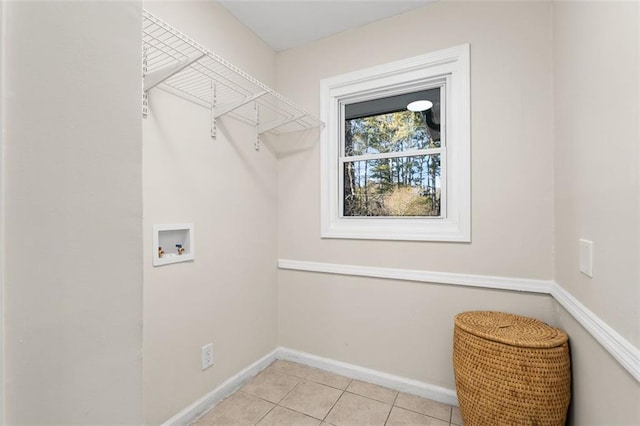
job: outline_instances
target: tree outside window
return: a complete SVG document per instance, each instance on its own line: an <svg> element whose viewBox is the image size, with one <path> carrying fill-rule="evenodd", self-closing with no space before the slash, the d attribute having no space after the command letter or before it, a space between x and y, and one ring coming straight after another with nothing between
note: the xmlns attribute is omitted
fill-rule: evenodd
<svg viewBox="0 0 640 426"><path fill-rule="evenodd" d="M442 143L440 129L440 87L429 90L345 106L344 147L342 160L343 186L343 216L398 216L441 217L441 181L443 177L442 157L441 153ZM413 112L406 109L406 104L414 98L432 98L433 107L425 111ZM367 110L384 110L385 106L396 111L366 115ZM403 103L405 108L397 109Z"/></svg>

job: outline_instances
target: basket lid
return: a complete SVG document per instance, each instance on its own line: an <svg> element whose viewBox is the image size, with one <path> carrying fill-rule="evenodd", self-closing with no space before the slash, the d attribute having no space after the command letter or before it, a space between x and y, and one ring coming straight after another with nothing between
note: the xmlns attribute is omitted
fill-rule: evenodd
<svg viewBox="0 0 640 426"><path fill-rule="evenodd" d="M471 311L457 314L454 320L457 327L476 336L497 342L519 347L540 348L550 348L560 346L568 341L568 335L563 331L538 320L508 313L485 311Z"/></svg>

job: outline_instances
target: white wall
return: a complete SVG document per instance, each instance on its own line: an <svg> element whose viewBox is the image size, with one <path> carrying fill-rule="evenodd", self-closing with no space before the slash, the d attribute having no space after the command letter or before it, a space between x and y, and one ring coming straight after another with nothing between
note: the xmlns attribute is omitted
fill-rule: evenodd
<svg viewBox="0 0 640 426"><path fill-rule="evenodd" d="M555 154L555 280L575 297L637 347L640 343L640 189L639 185L640 145L640 7L637 2L556 2L553 7L554 51ZM580 425L618 424L623 425L640 424L640 385L582 330L569 315L561 311L557 322L571 335L574 387L573 422ZM585 238L594 242L594 263L592 280L578 272L578 238ZM613 392L599 392L608 388Z"/></svg>
<svg viewBox="0 0 640 426"><path fill-rule="evenodd" d="M142 136L140 117L140 2L8 2L3 4L5 63L4 217L6 230L4 284L4 423L9 424L138 424L142 422L142 176L141 172Z"/></svg>
<svg viewBox="0 0 640 426"><path fill-rule="evenodd" d="M202 107L156 89L150 92L150 116L143 124L144 149L144 406L146 423L155 424L165 421L215 388L227 379L275 348L277 341L277 251L276 158L265 143L259 152L254 150L255 128L226 116L218 121L218 139L210 139L210 112ZM252 33L242 26L223 8L212 2L146 2L145 8L199 42L267 84L275 83L275 53ZM152 267L152 225L156 223L177 223L193 222L195 226L196 258L194 262ZM201 372L200 347L210 342L214 344L214 367Z"/></svg>
<svg viewBox="0 0 640 426"><path fill-rule="evenodd" d="M552 279L552 218L553 124L551 10L550 3L468 2L438 2L421 9L359 28L278 54L278 89L312 111L319 109L319 81L323 78L464 43L471 44L472 243L446 243L370 241L320 239L319 142L306 150L286 154L278 162L279 256L284 259L539 279ZM494 309L526 314L552 322L551 299L546 296L306 273L282 270L279 276L279 333L281 345L452 388L454 384L451 362L453 315L463 310Z"/></svg>

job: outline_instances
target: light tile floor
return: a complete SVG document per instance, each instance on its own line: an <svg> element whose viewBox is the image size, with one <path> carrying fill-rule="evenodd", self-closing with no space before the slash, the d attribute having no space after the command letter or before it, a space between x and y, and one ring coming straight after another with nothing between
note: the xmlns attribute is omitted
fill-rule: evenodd
<svg viewBox="0 0 640 426"><path fill-rule="evenodd" d="M221 425L237 425L328 426L365 425L369 426L424 425L437 426L462 425L459 409L451 406L357 380L351 379L324 371L288 361L278 360L229 397L218 404L196 422L192 426Z"/></svg>

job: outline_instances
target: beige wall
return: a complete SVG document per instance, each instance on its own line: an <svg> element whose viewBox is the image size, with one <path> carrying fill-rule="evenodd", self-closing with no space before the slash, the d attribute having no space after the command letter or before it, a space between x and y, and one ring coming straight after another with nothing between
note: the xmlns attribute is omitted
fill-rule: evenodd
<svg viewBox="0 0 640 426"><path fill-rule="evenodd" d="M634 344L640 347L640 278L638 266L640 259L638 231L640 214L638 209L640 193L638 185L639 162L640 66L639 59L638 4L634 2L570 3L561 2L554 5L555 144L555 173L556 281ZM594 242L594 277L590 279L578 271L578 241L581 237Z"/></svg>
<svg viewBox="0 0 640 426"><path fill-rule="evenodd" d="M142 187L141 162L142 134L140 116L140 2L4 2L6 24L4 28L5 66L4 215L6 231L4 283L4 423L9 425L28 424L139 424L142 420Z"/></svg>
<svg viewBox="0 0 640 426"><path fill-rule="evenodd" d="M314 112L319 108L319 80L323 78L464 43L471 45L472 185L472 243L448 243L369 241L320 239L319 142L308 149L283 155L278 164L279 257L287 259L539 279L552 279L552 145L551 12L550 3L477 3L439 2L422 9L352 30L278 54L278 89ZM454 384L451 360L452 317L460 311L479 309L494 309L526 314L552 322L551 300L548 296L287 271L279 271L279 333L281 345L451 388Z"/></svg>
<svg viewBox="0 0 640 426"><path fill-rule="evenodd" d="M555 280L575 297L637 347L640 343L640 226L639 148L640 144L640 8L637 2L556 2L554 6L554 25L555 177ZM582 425L617 424L623 425L640 424L640 385L568 315L561 311L557 321L571 336L574 386L573 423ZM578 241L581 237L594 242L594 263L592 280L578 272ZM611 389L600 393L598 389Z"/></svg>
<svg viewBox="0 0 640 426"><path fill-rule="evenodd" d="M5 124L4 105L5 101L4 94L4 86L5 82L4 73L4 53L6 40L2 34L0 34L0 248L4 249L4 222L5 211L4 204L5 195L4 192L4 167L5 159L4 151L5 141L4 134ZM0 336L0 424L4 418L4 374L3 370L4 360L4 338ZM5 265L3 261L3 257L0 253L0 334L4 336L4 315L5 310L4 297L4 271ZM4 17L5 2L0 2L0 28L6 28Z"/></svg>
<svg viewBox="0 0 640 426"><path fill-rule="evenodd" d="M145 422L152 424L163 422L211 391L227 379L275 348L277 342L276 289L277 274L276 159L265 144L259 152L254 151L255 128L227 117L219 119L218 140L210 139L210 114L208 110L156 89L150 92L150 116L143 124L144 146L144 399ZM236 65L268 84L274 83L275 55L271 49L229 15L226 10L211 2L146 2L145 8ZM177 223L193 222L195 226L196 261L157 267L152 267L152 224ZM202 372L200 364L200 348L211 341L214 346L214 366Z"/></svg>
<svg viewBox="0 0 640 426"><path fill-rule="evenodd" d="M275 270L276 258L555 280L637 346L640 341L640 260L639 117L640 84L638 28L640 9L636 3L471 3L442 1L422 9L276 54L218 5L206 2L146 2L146 8L315 113L319 111L318 86L322 78L463 43L471 43L472 91L472 244L320 240L318 132L306 133L301 144L292 135L255 153L253 128L227 118L220 121L218 140L209 139L209 112L156 89L151 93L149 118L140 124L139 3L3 2L4 97L4 219L6 228L4 286L4 419L7 424L161 423L272 349L278 344L453 389L451 338L453 314L469 309L496 309L534 316L565 328L571 336L574 389L572 424L638 424L640 385L548 296L388 280ZM152 223L195 222L197 251L195 262L152 268ZM594 279L590 280L577 273L577 238L595 241ZM200 347L213 341L216 365L203 373L200 369ZM604 178L594 178L593 165L605 169Z"/></svg>
<svg viewBox="0 0 640 426"><path fill-rule="evenodd" d="M282 346L404 377L455 390L452 366L452 353L453 315L471 309L513 312L536 317L549 322L553 322L552 301L548 296L381 279L337 276L291 271L281 271L279 285L279 337Z"/></svg>
<svg viewBox="0 0 640 426"><path fill-rule="evenodd" d="M582 426L634 426L640 424L640 383L623 368L617 362L574 318L560 307L556 319L558 326L565 330L570 337L570 342L572 377L572 400L568 415L568 424Z"/></svg>
<svg viewBox="0 0 640 426"><path fill-rule="evenodd" d="M319 79L378 64L409 57L464 43L471 44L472 244L371 241L320 239L319 142L310 150L282 158L278 165L279 193L279 254L281 258L415 269L546 279L551 279L552 215L552 159L551 8L549 3L478 3L438 2L427 7L283 52L278 55L278 89L312 111L319 112Z"/></svg>

